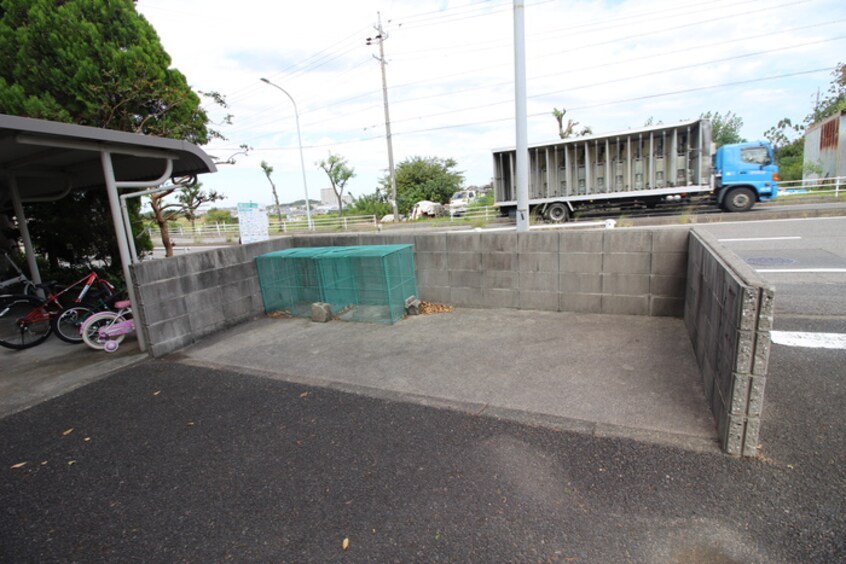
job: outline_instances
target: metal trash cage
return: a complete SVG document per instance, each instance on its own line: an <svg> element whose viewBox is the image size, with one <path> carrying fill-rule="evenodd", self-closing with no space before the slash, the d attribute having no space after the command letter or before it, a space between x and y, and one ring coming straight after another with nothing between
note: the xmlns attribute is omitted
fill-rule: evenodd
<svg viewBox="0 0 846 564"><path fill-rule="evenodd" d="M265 312L287 312L295 316L302 317L310 316L312 303L322 301L316 264L313 260L316 255L330 248L296 248L264 254L256 257L256 264Z"/></svg>
<svg viewBox="0 0 846 564"><path fill-rule="evenodd" d="M406 299L417 296L417 289L413 245L372 245L366 246L297 248L262 255L256 259L262 293L266 312L286 311L296 316L309 317L312 302L324 302L330 304L334 317L345 320L392 324L405 317Z"/></svg>

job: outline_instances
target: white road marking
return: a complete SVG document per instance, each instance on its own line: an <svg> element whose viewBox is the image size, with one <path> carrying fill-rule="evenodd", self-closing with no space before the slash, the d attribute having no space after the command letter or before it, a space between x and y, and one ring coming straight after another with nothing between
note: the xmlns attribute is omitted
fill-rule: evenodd
<svg viewBox="0 0 846 564"><path fill-rule="evenodd" d="M756 272L765 273L846 273L846 268L827 268L805 269L795 268L797 269L756 269Z"/></svg>
<svg viewBox="0 0 846 564"><path fill-rule="evenodd" d="M846 334L778 331L771 331L771 339L773 343L788 346L809 348L846 349Z"/></svg>
<svg viewBox="0 0 846 564"><path fill-rule="evenodd" d="M800 240L803 238L800 236L787 236L783 237L771 237L749 238L731 238L719 239L720 242L742 242L765 241L795 240Z"/></svg>

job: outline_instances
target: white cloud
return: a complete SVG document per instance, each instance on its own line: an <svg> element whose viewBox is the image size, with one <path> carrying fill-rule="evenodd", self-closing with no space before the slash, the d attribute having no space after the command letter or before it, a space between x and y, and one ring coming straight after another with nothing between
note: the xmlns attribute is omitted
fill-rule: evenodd
<svg viewBox="0 0 846 564"><path fill-rule="evenodd" d="M292 104L282 93L258 80L265 76L292 94L299 109L308 186L313 199L328 182L314 163L332 151L346 157L357 172L348 189L358 195L372 192L388 166L377 47L365 45L365 37L374 36L377 10L389 35L385 43L395 161L418 155L455 159L470 184L490 181L490 150L514 144L512 1L381 0L288 2L248 0L235 4L218 0L138 0L137 9L154 25L174 63L195 89L225 93L236 122L223 129L230 141L206 146L208 152L224 159L245 142L255 151L202 180L204 185L225 193L231 205L239 201L270 202L270 189L258 163L270 161L283 200L300 199L304 191ZM846 7L837 0L784 1L714 0L708 3L664 0L527 0L525 10L530 142L548 141L557 135L552 107L567 107L569 116L599 133L641 126L649 117L668 123L696 117L707 111L733 112L744 118L744 136L755 139L784 116L800 121L809 111L816 88L825 90L831 79L829 71L805 73L815 69L833 69L843 48L842 31Z"/></svg>

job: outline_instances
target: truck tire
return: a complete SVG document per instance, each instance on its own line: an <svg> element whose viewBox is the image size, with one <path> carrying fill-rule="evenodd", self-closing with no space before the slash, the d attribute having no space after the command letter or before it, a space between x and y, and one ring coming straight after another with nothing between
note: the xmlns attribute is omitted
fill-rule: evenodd
<svg viewBox="0 0 846 564"><path fill-rule="evenodd" d="M558 202L556 202L547 207L545 214L547 220L555 223L559 223L568 221L569 215L569 210L565 204Z"/></svg>
<svg viewBox="0 0 846 564"><path fill-rule="evenodd" d="M748 188L740 187L730 190L726 195L722 204L723 209L730 212L741 212L750 210L754 205L756 200L753 192Z"/></svg>

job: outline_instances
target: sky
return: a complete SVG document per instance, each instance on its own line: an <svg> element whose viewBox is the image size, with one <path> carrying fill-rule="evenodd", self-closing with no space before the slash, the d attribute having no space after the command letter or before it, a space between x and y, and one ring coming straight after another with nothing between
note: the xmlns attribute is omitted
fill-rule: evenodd
<svg viewBox="0 0 846 564"><path fill-rule="evenodd" d="M492 175L492 150L515 146L514 59L514 2L510 0L240 0L138 0L136 9L153 25L175 68L182 72L195 91L218 92L227 98L226 111L205 103L215 126L228 140L216 140L202 148L219 161L235 160L200 178L204 187L226 195L215 207L235 206L243 201L271 205L273 195L261 161L273 166L272 177L283 203L310 197L316 201L330 184L317 163L332 154L342 156L356 172L346 188L354 197L373 193L389 169L379 47L376 28L381 17L387 92L395 164L417 156L455 160L467 186L488 184ZM705 112L733 113L743 118L742 136L758 140L783 117L801 122L830 84L836 63L846 61L846 1L832 0L524 0L529 144L555 140L558 132L552 108L567 109L566 116L600 135L642 127L649 119L667 124L697 118ZM294 105L298 113L303 157L301 161ZM243 143L251 147L247 155L238 154ZM288 93L263 83L265 77ZM222 122L228 112L232 124Z"/></svg>

